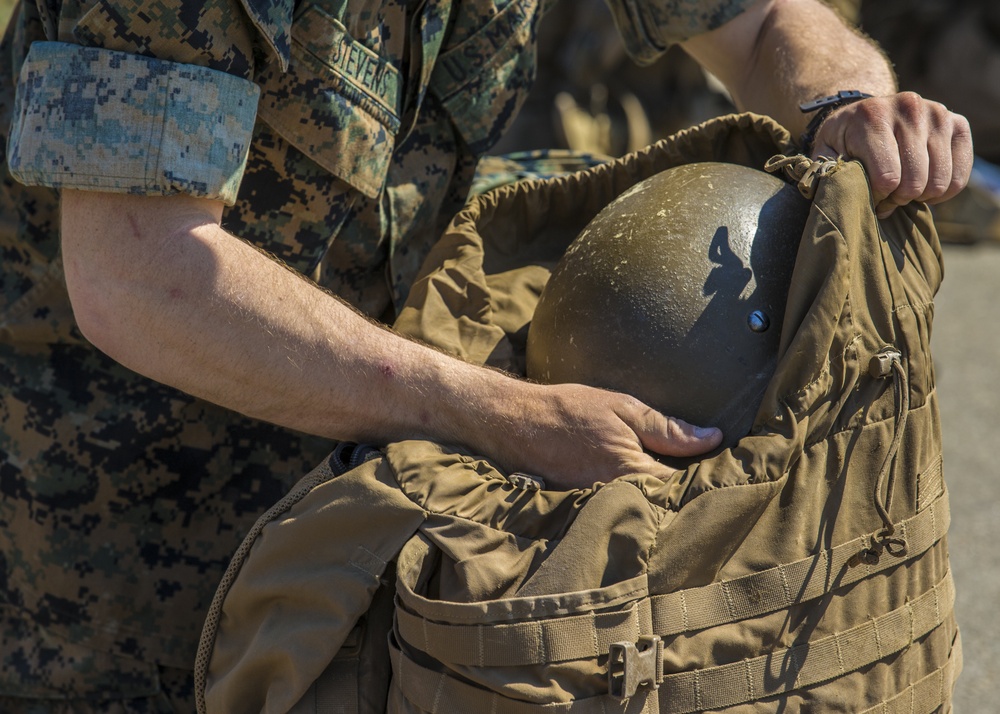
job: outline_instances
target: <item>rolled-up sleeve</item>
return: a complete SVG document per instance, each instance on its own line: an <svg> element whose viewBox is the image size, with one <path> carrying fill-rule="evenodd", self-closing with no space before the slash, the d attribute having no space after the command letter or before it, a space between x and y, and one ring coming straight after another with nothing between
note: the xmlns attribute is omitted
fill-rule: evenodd
<svg viewBox="0 0 1000 714"><path fill-rule="evenodd" d="M741 13L752 4L755 0L608 0L617 27L623 39L627 52L639 64L650 64L671 46L699 34L718 28Z"/></svg>
<svg viewBox="0 0 1000 714"><path fill-rule="evenodd" d="M7 158L13 177L26 184L156 195L184 193L233 203L242 176L255 121L259 88L252 81L218 70L117 51L58 42L33 43L20 74Z"/></svg>

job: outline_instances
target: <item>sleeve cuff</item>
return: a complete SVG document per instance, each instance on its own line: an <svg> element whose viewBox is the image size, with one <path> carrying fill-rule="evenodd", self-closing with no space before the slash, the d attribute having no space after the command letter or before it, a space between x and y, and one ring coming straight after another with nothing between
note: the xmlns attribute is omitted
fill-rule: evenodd
<svg viewBox="0 0 1000 714"><path fill-rule="evenodd" d="M249 80L212 69L104 49L56 42L33 43L19 78L7 158L12 175L24 184L151 195L187 194L234 203L243 173L257 110L259 87Z"/></svg>
<svg viewBox="0 0 1000 714"><path fill-rule="evenodd" d="M753 0L715 0L711 2L691 2L684 0L669 0L665 2L652 2L648 0L613 0L609 3L615 23L624 42L627 53L640 65L651 64L673 45L684 41L696 35L718 28L741 13L751 4Z"/></svg>

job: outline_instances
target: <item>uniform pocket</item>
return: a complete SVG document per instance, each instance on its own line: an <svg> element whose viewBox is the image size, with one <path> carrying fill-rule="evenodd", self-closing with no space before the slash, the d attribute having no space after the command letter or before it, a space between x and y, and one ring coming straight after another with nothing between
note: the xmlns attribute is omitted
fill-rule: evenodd
<svg viewBox="0 0 1000 714"><path fill-rule="evenodd" d="M286 140L326 170L371 198L382 190L399 125L400 72L392 63L351 37L341 22L318 7L309 5L296 18L292 28L291 63L286 73L275 66L268 67L258 78L262 91L257 115Z"/></svg>
<svg viewBox="0 0 1000 714"><path fill-rule="evenodd" d="M537 21L541 14L539 0L511 0L477 31L455 46L448 49L439 57L430 81L431 90L445 108L457 129L472 152L478 155L484 153L497 142L516 115L534 81L536 60L535 36Z"/></svg>

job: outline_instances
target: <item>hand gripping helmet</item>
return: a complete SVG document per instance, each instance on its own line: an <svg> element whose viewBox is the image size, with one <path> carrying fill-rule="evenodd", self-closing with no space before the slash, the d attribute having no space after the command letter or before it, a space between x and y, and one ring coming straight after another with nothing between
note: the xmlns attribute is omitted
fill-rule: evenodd
<svg viewBox="0 0 1000 714"><path fill-rule="evenodd" d="M669 169L642 181L604 208L575 239L553 272L541 296L527 336L527 370L529 378L546 383L581 383L628 393L664 413L700 425L721 427L728 447L748 433L776 363L779 336L794 260L810 204L793 187L768 173L733 164L695 163Z"/></svg>

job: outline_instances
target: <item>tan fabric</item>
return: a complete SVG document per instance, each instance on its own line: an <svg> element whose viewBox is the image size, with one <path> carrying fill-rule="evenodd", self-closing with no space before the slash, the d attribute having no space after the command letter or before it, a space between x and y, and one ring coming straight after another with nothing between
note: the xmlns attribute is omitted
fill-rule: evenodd
<svg viewBox="0 0 1000 714"><path fill-rule="evenodd" d="M367 611L386 566L424 517L394 486L394 476L375 460L335 479L327 464L321 465L258 522L235 557L212 604L203 641L213 642L211 688L206 701L210 712L288 711L309 689L348 638L357 620ZM208 662L200 647L195 679L203 679ZM197 688L199 710L205 710L204 687ZM254 557L243 560L252 544ZM333 627L316 627L316 623L337 624Z"/></svg>
<svg viewBox="0 0 1000 714"><path fill-rule="evenodd" d="M483 459L440 445L411 441L388 446L381 462L324 482L336 499L303 481L303 499L247 543L217 599L219 628L208 622L202 646L209 711L285 711L323 668L367 605L347 564L358 545L395 564L395 618L385 655L394 669L386 712L655 712L811 710L829 712L946 710L961 663L946 542L949 519L929 340L934 296L943 275L938 241L926 207L907 207L881 223L874 218L863 169L856 162L816 162L794 157L774 162L814 198L797 258L775 372L749 437L663 482L639 473L581 491L551 492L511 478ZM638 180L678 163L712 159L763 167L770 157L792 151L789 134L761 116L734 115L701 126L610 164L556 179L498 188L470 203L437 246L396 327L465 358L521 373L526 327L549 270L574 235L599 209ZM282 592L285 599L317 586L332 603L305 620L259 594ZM283 525L308 519L312 533L347 538L350 545L328 544L330 560L318 559ZM272 672L242 664L277 659L283 664ZM261 589L255 581L273 570L278 588ZM325 641L311 653L302 643Z"/></svg>

